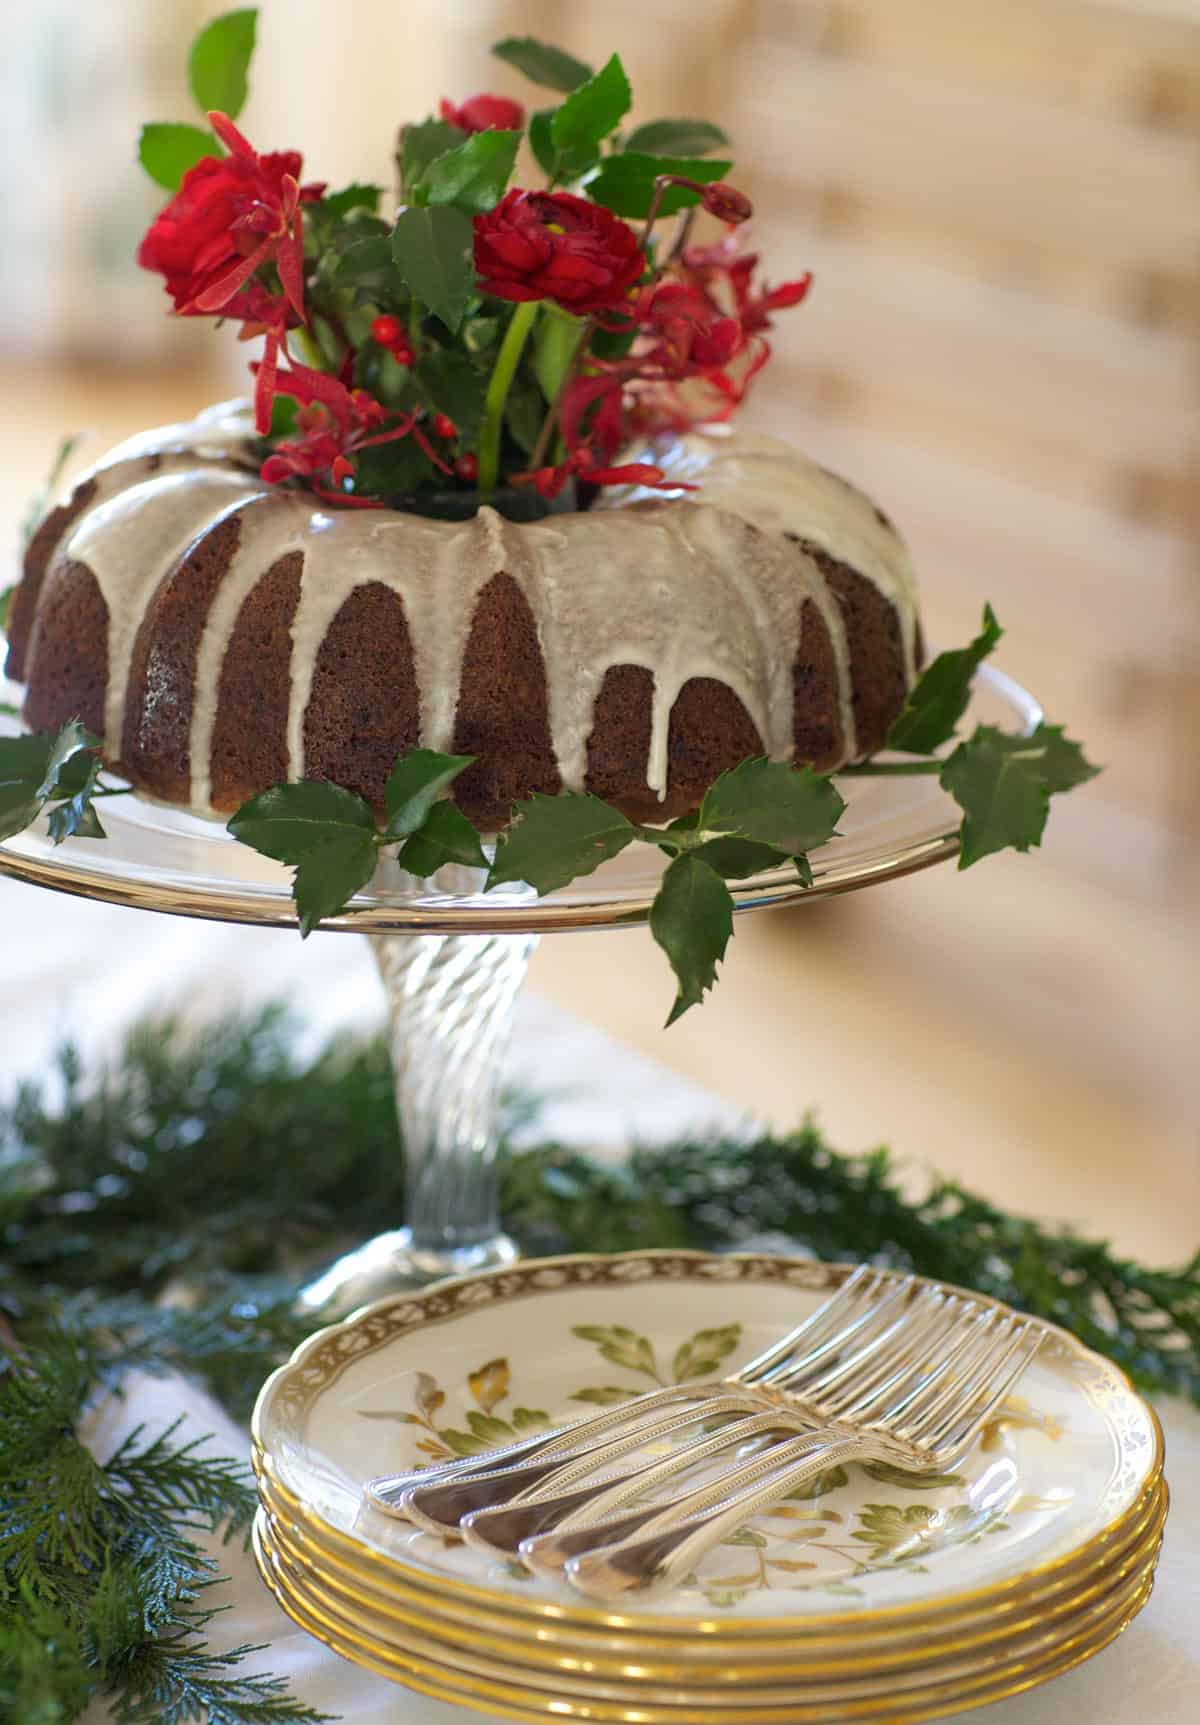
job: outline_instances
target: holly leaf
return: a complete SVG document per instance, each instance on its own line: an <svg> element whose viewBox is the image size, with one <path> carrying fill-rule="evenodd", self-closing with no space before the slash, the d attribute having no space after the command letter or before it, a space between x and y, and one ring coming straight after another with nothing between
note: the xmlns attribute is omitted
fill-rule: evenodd
<svg viewBox="0 0 1200 1725"><path fill-rule="evenodd" d="M71 721L56 734L46 733L0 739L0 841L27 829L47 801L61 793L73 795L88 784L97 744L79 721Z"/></svg>
<svg viewBox="0 0 1200 1725"><path fill-rule="evenodd" d="M717 872L691 852L678 856L667 868L650 911L649 924L654 939L668 957L678 981L678 993L666 1022L668 1027L692 1006L698 1004L716 981L716 972L732 932L733 901L726 885Z"/></svg>
<svg viewBox="0 0 1200 1725"><path fill-rule="evenodd" d="M343 220L352 210L365 209L373 213L377 210L382 188L373 184L355 182L337 192L324 194L320 201L320 207L327 215L336 220Z"/></svg>
<svg viewBox="0 0 1200 1725"><path fill-rule="evenodd" d="M464 354L454 349L434 349L419 361L416 370L417 379L431 406L446 413L455 423L462 447L473 447L482 420L486 378Z"/></svg>
<svg viewBox="0 0 1200 1725"><path fill-rule="evenodd" d="M311 850L338 836L363 832L375 837L375 818L369 805L357 795L327 781L302 781L273 787L244 803L228 821L227 830L236 838L267 856L292 865L298 862Z"/></svg>
<svg viewBox="0 0 1200 1725"><path fill-rule="evenodd" d="M188 74L192 94L201 111L219 110L235 120L246 100L248 67L255 47L257 8L246 8L222 14L202 30L193 41L189 57Z"/></svg>
<svg viewBox="0 0 1200 1725"><path fill-rule="evenodd" d="M631 152L607 155L594 178L587 183L586 192L591 199L621 216L639 218L647 216L655 192L655 177L662 174L681 174L705 184L722 180L732 166L731 161L665 157ZM660 214L667 216L700 202L701 194L687 187L672 186L665 189L658 207Z"/></svg>
<svg viewBox="0 0 1200 1725"><path fill-rule="evenodd" d="M72 795L54 809L48 819L49 836L56 847L70 837L105 839L107 834L92 804L92 798L98 786L101 764L98 754L93 753L77 757L85 767L82 782ZM64 774L60 779L58 789L66 788Z"/></svg>
<svg viewBox="0 0 1200 1725"><path fill-rule="evenodd" d="M554 112L550 122L550 137L556 151L562 153L594 146L613 132L632 104L632 93L620 57L614 53L600 71L576 88Z"/></svg>
<svg viewBox="0 0 1200 1725"><path fill-rule="evenodd" d="M473 259L473 225L471 215L453 205L445 204L432 207L408 207L398 215L392 234L393 259L412 295L422 301L452 332L457 330L476 289Z"/></svg>
<svg viewBox="0 0 1200 1725"><path fill-rule="evenodd" d="M952 753L943 767L938 780L963 810L958 868L967 868L987 855L1010 847L1022 852L1041 844L1051 793L1069 789L1093 777L1099 770L1086 761L1079 746L1064 735L1062 727L1041 725L1029 736L1013 735L982 725Z"/></svg>
<svg viewBox="0 0 1200 1725"><path fill-rule="evenodd" d="M376 870L377 852L374 833L345 828L328 836L306 850L296 865L294 895L299 914L301 936L306 939L324 918L342 911L355 894L368 884Z"/></svg>
<svg viewBox="0 0 1200 1725"><path fill-rule="evenodd" d="M718 777L704 797L697 825L702 832L724 831L770 846L791 856L803 855L834 837L845 802L829 778L815 773L807 766L797 769L787 764L759 758L748 760Z"/></svg>
<svg viewBox="0 0 1200 1725"><path fill-rule="evenodd" d="M594 77L588 65L562 50L529 37L507 37L492 45L491 53L513 67L535 83L567 93Z"/></svg>
<svg viewBox="0 0 1200 1725"><path fill-rule="evenodd" d="M637 836L634 826L618 811L594 796L578 793L564 793L554 796L536 795L515 805L513 822L501 835L485 890L506 882L527 882L543 895L593 871L627 846Z"/></svg>
<svg viewBox="0 0 1200 1725"><path fill-rule="evenodd" d="M657 156L702 156L729 146L730 138L719 126L702 119L666 119L646 123L634 129L625 140L626 150Z"/></svg>
<svg viewBox="0 0 1200 1725"><path fill-rule="evenodd" d="M915 754L931 754L952 736L969 701L972 678L980 663L992 652L1004 633L989 604L984 606L982 632L964 648L942 652L926 669L909 695L902 710L890 729L885 747Z"/></svg>
<svg viewBox="0 0 1200 1725"><path fill-rule="evenodd" d="M400 838L416 832L423 824L437 800L453 781L473 762L475 757L448 755L425 749L416 749L401 757L395 764L385 787L386 831L387 838Z"/></svg>
<svg viewBox="0 0 1200 1725"><path fill-rule="evenodd" d="M744 879L788 861L788 854L774 847L738 837L720 837L707 841L690 852L705 862L726 880Z"/></svg>
<svg viewBox="0 0 1200 1725"><path fill-rule="evenodd" d="M448 864L482 868L488 868L488 859L482 848L477 831L464 814L450 802L444 800L434 803L420 829L409 838L397 854L400 867L420 878L428 878Z"/></svg>
<svg viewBox="0 0 1200 1725"><path fill-rule="evenodd" d="M515 130L489 129L470 136L460 145L440 155L427 166L414 189L416 200L431 205L452 204L476 214L489 210L499 202L512 174L522 133Z"/></svg>
<svg viewBox="0 0 1200 1725"><path fill-rule="evenodd" d="M139 138L138 153L139 161L151 179L172 193L177 191L186 172L201 160L221 153L214 135L194 125L171 123L150 123L143 125Z"/></svg>

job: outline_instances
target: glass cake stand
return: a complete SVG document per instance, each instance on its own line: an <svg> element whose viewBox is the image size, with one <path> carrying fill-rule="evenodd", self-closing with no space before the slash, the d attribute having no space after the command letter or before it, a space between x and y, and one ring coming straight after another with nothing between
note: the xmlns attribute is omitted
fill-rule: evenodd
<svg viewBox="0 0 1200 1725"><path fill-rule="evenodd" d="M511 1262L517 1250L500 1226L495 1165L500 1077L515 1004L534 947L542 934L629 927L646 919L666 861L648 846L634 846L590 875L544 897L519 884L483 893L481 871L449 867L427 882L406 875L385 858L371 885L321 929L369 937L386 993L395 1087L407 1162L407 1222L346 1254L304 1292L305 1304L332 1316L393 1290ZM107 840L72 839L55 848L44 820L0 845L0 872L50 889L142 909L229 922L296 928L289 870L231 839L222 825L129 794L103 802ZM850 778L841 836L812 855L814 885L803 889L790 867L767 871L729 886L739 913L855 891L920 870L956 855L959 811L932 776ZM986 665L977 673L965 727L984 722L1017 731L1033 730L1042 716L1024 688ZM17 702L20 692L0 680L0 704ZM20 722L0 715L0 734L16 734Z"/></svg>

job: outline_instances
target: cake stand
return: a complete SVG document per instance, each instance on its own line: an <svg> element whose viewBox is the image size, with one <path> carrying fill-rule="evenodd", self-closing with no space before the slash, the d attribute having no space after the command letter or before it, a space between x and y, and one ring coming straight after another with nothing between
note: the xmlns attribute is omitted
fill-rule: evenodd
<svg viewBox="0 0 1200 1725"><path fill-rule="evenodd" d="M386 993L394 1078L406 1159L407 1223L346 1253L304 1292L305 1304L331 1317L396 1289L511 1262L517 1250L500 1226L495 1163L500 1078L516 999L533 950L542 934L627 927L646 920L665 861L648 846L634 846L590 875L542 898L521 884L483 893L481 871L449 867L427 882L405 874L385 858L371 885L321 929L369 937ZM289 870L231 839L222 825L128 795L102 804L107 840L72 839L55 848L44 820L0 845L0 872L58 891L142 909L215 920L296 929ZM778 868L730 885L737 912L760 910L857 890L931 866L956 855L959 812L932 776L852 778L844 787L849 804L839 837L812 855L813 885L803 889L791 868ZM978 671L965 724L986 723L1017 731L1033 730L1042 717L1036 703L1019 685L987 665ZM16 704L20 692L0 680L0 703ZM19 721L0 715L0 734L16 734ZM663 999L668 999L671 977L664 958Z"/></svg>

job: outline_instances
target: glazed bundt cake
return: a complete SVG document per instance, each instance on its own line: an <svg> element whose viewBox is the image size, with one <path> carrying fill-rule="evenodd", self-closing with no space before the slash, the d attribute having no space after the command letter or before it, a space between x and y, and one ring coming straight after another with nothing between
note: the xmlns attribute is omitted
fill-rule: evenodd
<svg viewBox="0 0 1200 1725"><path fill-rule="evenodd" d="M919 641L910 558L889 521L861 492L773 439L738 433L693 433L654 447L655 463L694 491L605 491L594 508L517 525L485 506L466 524L325 505L302 491L266 485L257 477L248 411L235 403L120 445L36 529L10 612L8 674L26 685L25 720L40 731L78 717L103 740L104 762L147 795L203 813L228 814L261 789L288 779L329 778L380 806L395 757L418 745L477 757L453 787L454 800L483 831L505 823L513 800L538 792L587 788L638 820L664 820L694 807L717 774L758 754L829 769L879 748L918 671Z"/></svg>

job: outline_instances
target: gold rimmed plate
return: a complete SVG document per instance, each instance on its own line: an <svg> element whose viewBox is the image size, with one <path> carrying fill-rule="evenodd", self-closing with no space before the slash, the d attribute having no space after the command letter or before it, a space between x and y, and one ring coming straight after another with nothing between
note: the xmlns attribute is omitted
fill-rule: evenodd
<svg viewBox="0 0 1200 1725"><path fill-rule="evenodd" d="M1124 1543L1086 1572L1061 1578L1047 1591L993 1613L958 1620L943 1627L914 1628L875 1639L868 1632L827 1642L748 1641L707 1643L700 1636L664 1657L638 1637L584 1635L541 1623L534 1629L515 1616L481 1618L477 1611L415 1591L405 1593L348 1569L305 1527L273 1504L269 1489L262 1494L268 1537L304 1587L350 1613L406 1636L422 1633L547 1673L571 1673L642 1684L710 1682L716 1687L856 1674L866 1661L873 1671L894 1671L899 1675L969 1649L973 1654L1002 1655L1006 1646L1034 1630L1066 1622L1147 1563L1158 1547L1166 1512L1166 1486L1157 1486Z"/></svg>
<svg viewBox="0 0 1200 1725"><path fill-rule="evenodd" d="M874 1466L841 1470L767 1513L701 1564L694 1584L646 1608L631 1600L619 1612L591 1607L568 1587L363 1508L362 1487L373 1474L467 1451L664 1381L729 1371L800 1320L846 1276L848 1268L770 1257L653 1252L530 1262L380 1303L309 1340L264 1388L255 1416L256 1462L281 1506L299 1505L306 1525L342 1545L349 1560L418 1591L539 1622L673 1639L876 1633L1002 1606L1110 1552L1162 1470L1161 1436L1156 1418L1118 1369L1057 1330L966 1461L950 1475L919 1480Z"/></svg>
<svg viewBox="0 0 1200 1725"><path fill-rule="evenodd" d="M507 1663L449 1648L443 1660L433 1637L423 1636L414 1644L384 1639L374 1621L340 1614L309 1595L288 1572L260 1518L255 1531L256 1556L267 1583L291 1618L344 1657L428 1695L519 1718L557 1717L645 1725L679 1725L702 1717L731 1717L750 1725L828 1725L835 1720L923 1719L1010 1694L1049 1680L1106 1646L1143 1607L1153 1583L1153 1556L1138 1572L1116 1585L1103 1600L1070 1621L1059 1634L1034 1634L1008 1658L986 1662L985 1669L945 1671L941 1679L901 1687L893 1676L866 1679L836 1691L816 1685L779 1686L767 1700L751 1703L744 1689L728 1708L716 1692L675 1690L673 1702L649 1702L633 1687L623 1693L554 1679L545 1686Z"/></svg>

